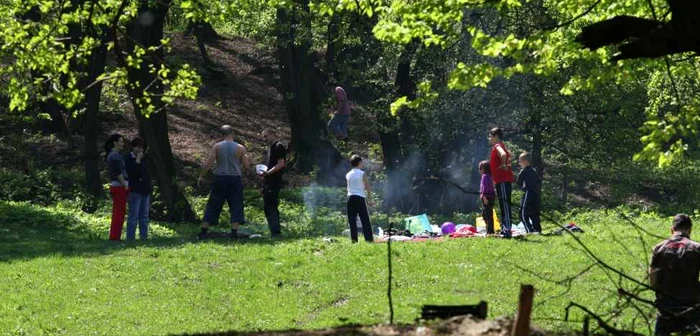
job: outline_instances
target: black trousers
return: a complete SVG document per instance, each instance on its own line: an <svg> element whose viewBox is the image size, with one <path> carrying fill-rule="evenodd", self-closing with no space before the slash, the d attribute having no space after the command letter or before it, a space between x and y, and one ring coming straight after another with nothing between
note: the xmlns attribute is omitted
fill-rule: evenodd
<svg viewBox="0 0 700 336"><path fill-rule="evenodd" d="M497 194L499 200L499 204L501 217L501 231L504 235L511 236L511 228L512 224L511 219L511 206L512 186L512 182L503 182L495 185Z"/></svg>
<svg viewBox="0 0 700 336"><path fill-rule="evenodd" d="M532 191L526 191L521 200L521 205L520 218L524 225L528 233L535 232L542 232L540 216L540 196Z"/></svg>
<svg viewBox="0 0 700 336"><path fill-rule="evenodd" d="M482 202L482 217L486 225L487 230L487 234L494 234L495 232L494 228L493 207L495 202L495 198L491 197L487 197L487 203Z"/></svg>
<svg viewBox="0 0 700 336"><path fill-rule="evenodd" d="M360 196L353 195L348 197L347 202L347 213L351 236L351 242L358 242L358 233L356 221L357 221L357 216L359 216L362 226L365 241L369 242L373 242L374 237L373 236L368 210L365 198Z"/></svg>
<svg viewBox="0 0 700 336"><path fill-rule="evenodd" d="M272 237L281 235L281 228L279 210L279 193L281 188L275 184L264 184L262 192L263 196L264 206L264 211L270 231Z"/></svg>

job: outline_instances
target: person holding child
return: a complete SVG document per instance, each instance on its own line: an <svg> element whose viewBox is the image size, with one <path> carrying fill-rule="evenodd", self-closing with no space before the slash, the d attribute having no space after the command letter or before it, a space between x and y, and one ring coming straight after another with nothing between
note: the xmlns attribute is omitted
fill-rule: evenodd
<svg viewBox="0 0 700 336"><path fill-rule="evenodd" d="M489 134L489 138L492 148L490 159L490 169L495 185L499 203L501 218L501 235L505 238L511 238L511 206L512 184L515 180L511 165L511 153L508 151L503 142L503 132L501 128L496 127L491 130Z"/></svg>
<svg viewBox="0 0 700 336"><path fill-rule="evenodd" d="M489 161L482 161L479 165L479 170L482 175L480 186L480 199L482 203L482 217L486 225L488 235L496 234L494 228L493 207L495 202L496 194L493 180L491 173Z"/></svg>
<svg viewBox="0 0 700 336"><path fill-rule="evenodd" d="M541 233L542 231L540 220L540 207L541 203L540 194L542 179L535 169L531 165L532 157L530 153L524 152L519 157L519 164L522 168L517 179L517 186L523 190L524 194L520 204L521 208L520 217L528 233Z"/></svg>
<svg viewBox="0 0 700 336"><path fill-rule="evenodd" d="M348 222L350 227L351 239L352 243L358 243L358 238L357 217L359 216L362 226L365 242L374 242L371 224L369 216L368 205L373 205L371 198L371 190L366 176L363 170L364 166L363 159L358 155L352 155L350 162L353 168L346 174L347 186L347 210Z"/></svg>

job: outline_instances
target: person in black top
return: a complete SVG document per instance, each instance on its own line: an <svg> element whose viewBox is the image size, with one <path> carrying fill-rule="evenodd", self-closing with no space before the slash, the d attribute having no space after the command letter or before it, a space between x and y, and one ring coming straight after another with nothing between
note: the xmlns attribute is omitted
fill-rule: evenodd
<svg viewBox="0 0 700 336"><path fill-rule="evenodd" d="M136 137L131 141L132 151L124 159L126 166L126 170L129 177L130 193L127 200L128 204L127 229L126 236L126 240L135 240L136 224L139 223L139 235L141 240L146 240L148 235L149 216L150 206L151 182L145 158L145 143L143 139Z"/></svg>
<svg viewBox="0 0 700 336"><path fill-rule="evenodd" d="M267 170L259 173L263 180L263 187L262 192L264 204L264 210L270 231L272 237L277 237L281 235L281 229L278 206L279 204L279 193L283 183L283 174L285 169L286 157L286 147L279 141L275 130L267 128L262 133L263 140L270 146L267 155Z"/></svg>
<svg viewBox="0 0 700 336"><path fill-rule="evenodd" d="M532 158L530 153L524 152L519 157L519 163L522 169L517 180L517 186L521 188L525 193L521 201L521 207L520 216L525 228L528 233L541 233L540 213L541 199L540 201L541 178L537 172L531 165Z"/></svg>
<svg viewBox="0 0 700 336"><path fill-rule="evenodd" d="M700 286L698 279L700 272L700 243L691 240L692 224L691 218L685 214L677 214L673 220L671 228L671 237L663 241L654 247L649 270L649 277L650 285L656 293L655 307L658 311L656 323L655 335L669 335L677 333L683 335L697 335L700 330Z"/></svg>

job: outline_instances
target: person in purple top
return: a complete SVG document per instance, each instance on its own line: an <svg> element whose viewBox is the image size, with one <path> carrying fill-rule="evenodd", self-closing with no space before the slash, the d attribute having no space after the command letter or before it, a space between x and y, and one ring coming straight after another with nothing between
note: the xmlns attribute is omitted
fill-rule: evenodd
<svg viewBox="0 0 700 336"><path fill-rule="evenodd" d="M496 194L493 179L491 175L490 165L490 161L482 161L479 165L479 170L482 175L480 186L480 199L483 205L482 216L486 224L487 230L487 234L495 234L494 226L493 209Z"/></svg>
<svg viewBox="0 0 700 336"><path fill-rule="evenodd" d="M335 89L335 93L336 103L335 103L333 116L328 124L328 130L337 137L341 139L342 141L347 142L348 138L348 132L347 132L350 115L351 114L350 105L345 91L342 87L338 86Z"/></svg>

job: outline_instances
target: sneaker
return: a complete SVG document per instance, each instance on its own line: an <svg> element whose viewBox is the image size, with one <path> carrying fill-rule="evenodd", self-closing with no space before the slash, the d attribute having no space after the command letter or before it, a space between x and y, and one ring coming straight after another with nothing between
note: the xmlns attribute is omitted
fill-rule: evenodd
<svg viewBox="0 0 700 336"><path fill-rule="evenodd" d="M197 235L197 239L201 241L202 240L206 240L207 238L207 233L201 232Z"/></svg>
<svg viewBox="0 0 700 336"><path fill-rule="evenodd" d="M500 237L503 238L509 239L512 238L512 235L508 233L500 233Z"/></svg>

